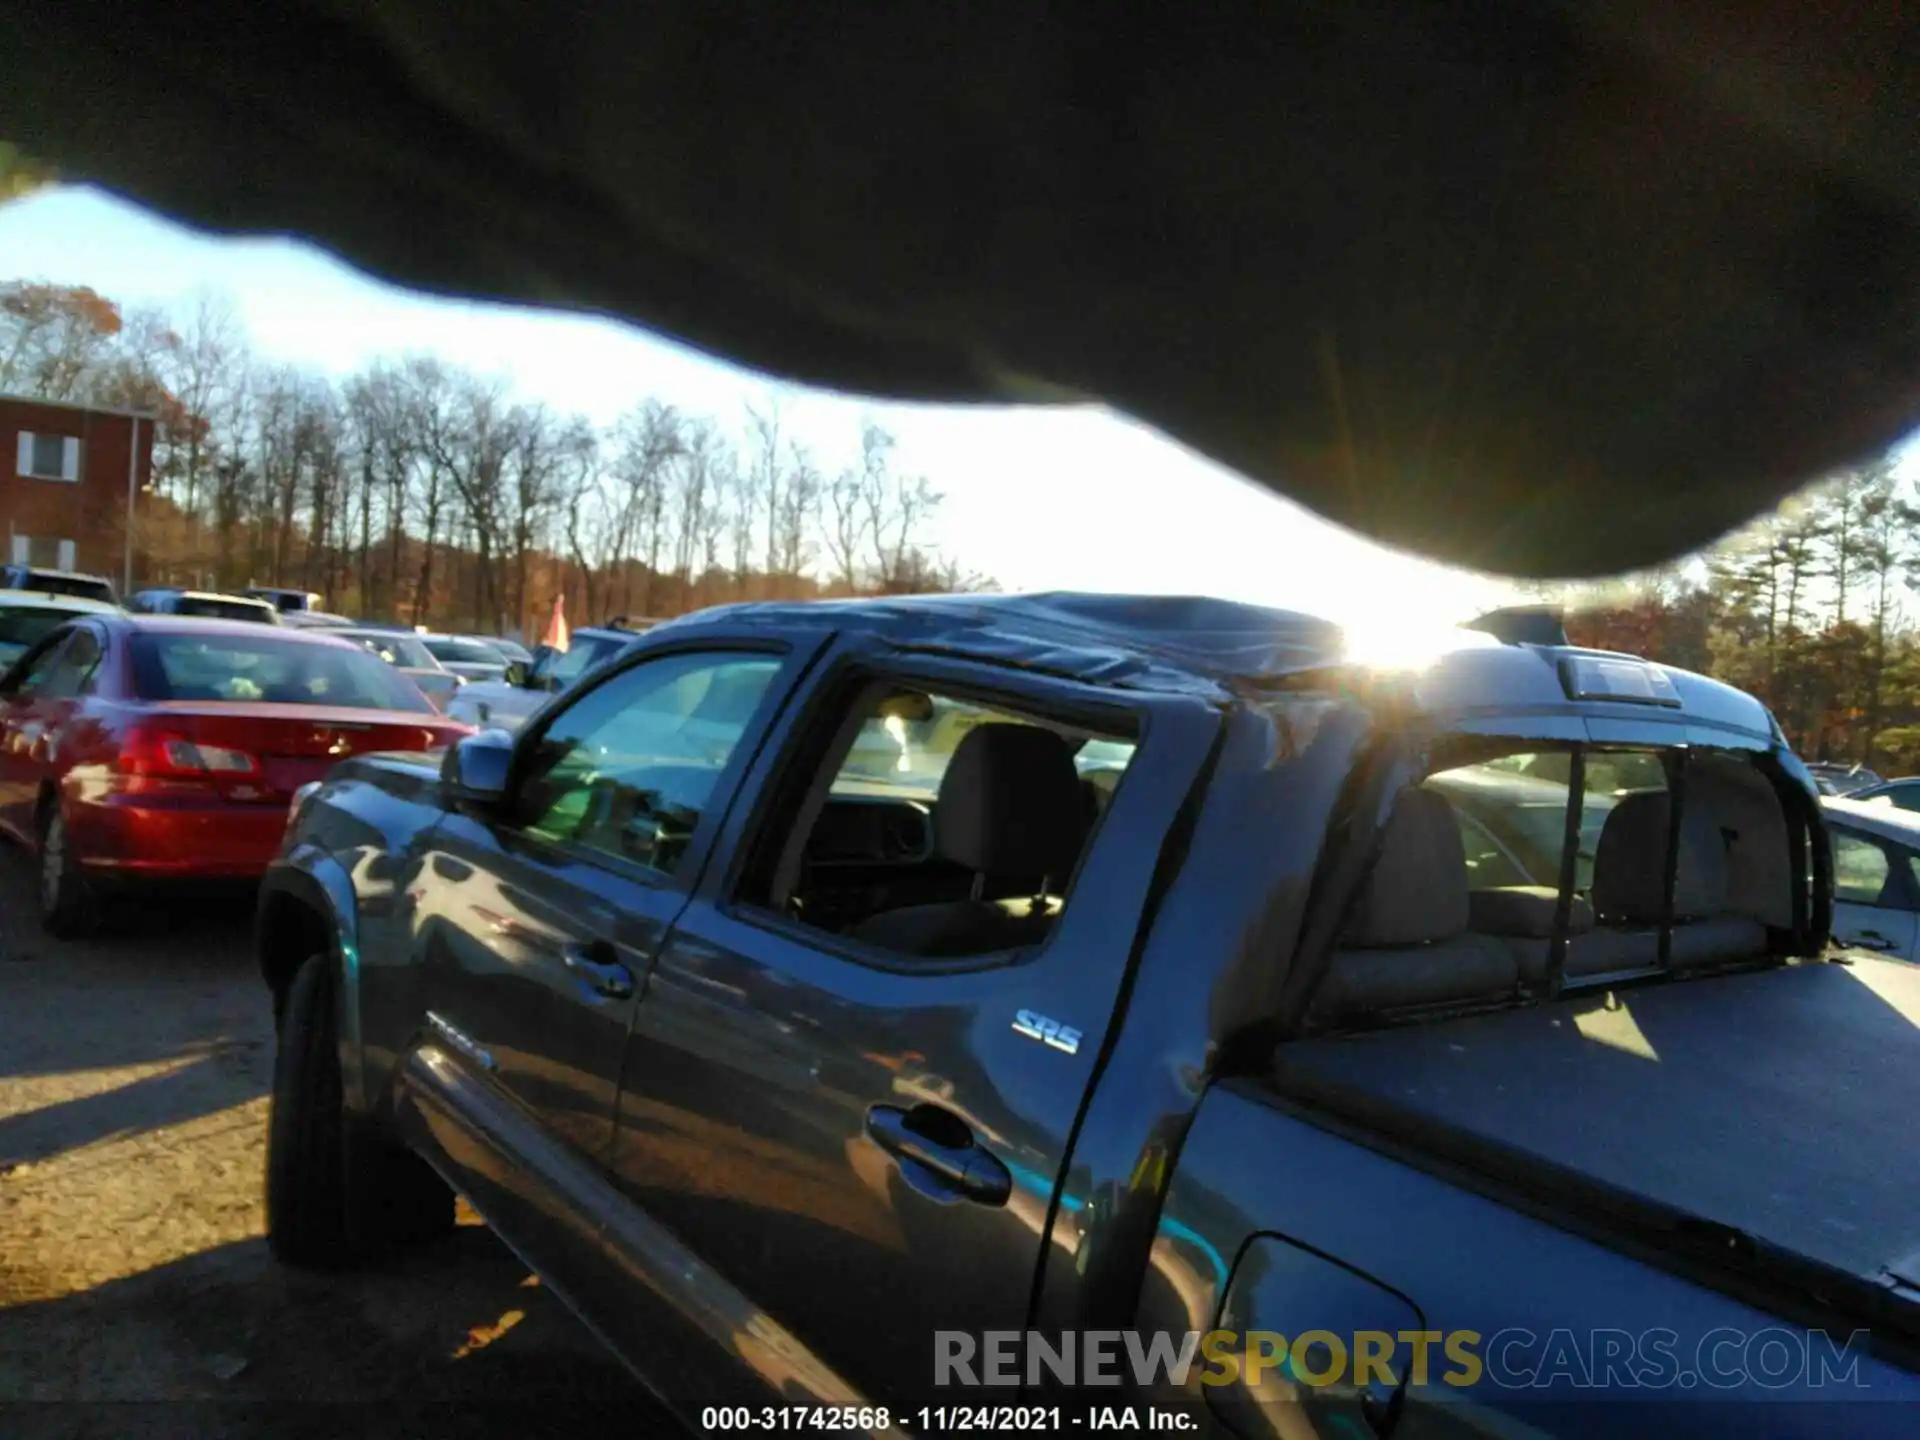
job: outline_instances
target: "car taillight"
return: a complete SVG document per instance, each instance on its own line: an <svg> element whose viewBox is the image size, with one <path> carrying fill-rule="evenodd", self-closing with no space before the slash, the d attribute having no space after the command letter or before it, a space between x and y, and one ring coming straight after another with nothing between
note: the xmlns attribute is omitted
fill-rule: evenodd
<svg viewBox="0 0 1920 1440"><path fill-rule="evenodd" d="M201 780L258 776L260 768L257 758L247 752L209 744L164 731L138 728L125 735L116 768L124 774L150 779Z"/></svg>

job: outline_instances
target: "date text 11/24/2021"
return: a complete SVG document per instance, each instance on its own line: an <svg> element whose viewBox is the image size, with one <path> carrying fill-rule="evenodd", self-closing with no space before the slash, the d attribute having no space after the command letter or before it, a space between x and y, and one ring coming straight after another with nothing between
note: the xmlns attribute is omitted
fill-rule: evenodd
<svg viewBox="0 0 1920 1440"><path fill-rule="evenodd" d="M1178 1433L1196 1428L1196 1418L1174 1408L1101 1405L1078 1410L1052 1406L944 1405L894 1413L883 1407L758 1406L708 1407L701 1413L704 1432L838 1432L852 1434L897 1433L896 1425L918 1435L977 1434L1022 1432L1043 1435L1106 1431L1153 1431Z"/></svg>

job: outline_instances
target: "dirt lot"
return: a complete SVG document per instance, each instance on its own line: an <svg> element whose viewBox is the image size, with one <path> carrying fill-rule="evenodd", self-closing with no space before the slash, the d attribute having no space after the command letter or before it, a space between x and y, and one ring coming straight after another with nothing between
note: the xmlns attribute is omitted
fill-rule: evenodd
<svg viewBox="0 0 1920 1440"><path fill-rule="evenodd" d="M128 913L85 945L47 940L32 919L30 882L18 857L0 851L0 1436L17 1437L380 1435L477 1436L583 1435L602 1425L624 1434L666 1433L670 1422L471 1215L454 1237L376 1275L317 1277L285 1273L271 1262L260 1237L263 1140L273 1053L267 1000L252 971L243 904Z"/></svg>

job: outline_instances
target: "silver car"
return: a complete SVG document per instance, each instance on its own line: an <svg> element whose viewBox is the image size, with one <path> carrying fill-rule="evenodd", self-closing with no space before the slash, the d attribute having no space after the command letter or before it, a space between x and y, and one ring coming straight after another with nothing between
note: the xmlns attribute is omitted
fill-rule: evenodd
<svg viewBox="0 0 1920 1440"><path fill-rule="evenodd" d="M417 635L405 631L354 627L330 627L323 632L329 636L355 642L405 673L439 710L446 711L454 694L465 682L441 664Z"/></svg>
<svg viewBox="0 0 1920 1440"><path fill-rule="evenodd" d="M1899 960L1920 961L1920 815L1901 808L1889 799L1859 800L1849 797L1823 797L1822 805L1833 847L1834 891L1832 943L1843 948L1871 950Z"/></svg>
<svg viewBox="0 0 1920 1440"><path fill-rule="evenodd" d="M443 667L467 682L493 681L504 678L510 657L487 642L466 637L442 634L424 634L419 637L421 643Z"/></svg>

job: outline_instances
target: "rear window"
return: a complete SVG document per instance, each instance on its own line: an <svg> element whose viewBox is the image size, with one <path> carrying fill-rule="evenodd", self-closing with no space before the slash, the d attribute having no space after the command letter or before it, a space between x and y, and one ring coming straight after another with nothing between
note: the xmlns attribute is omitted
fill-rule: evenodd
<svg viewBox="0 0 1920 1440"><path fill-rule="evenodd" d="M1556 748L1463 735L1433 740L1426 778L1397 795L1381 830L1365 884L1355 898L1312 1001L1311 1022L1336 1026L1532 1001L1568 984L1598 986L1666 971L1700 972L1767 963L1813 941L1804 931L1806 878L1784 792L1746 751L1590 745ZM1583 758L1585 778L1577 808L1571 784L1576 754Z"/></svg>
<svg viewBox="0 0 1920 1440"><path fill-rule="evenodd" d="M444 662L489 665L500 665L505 663L505 656L480 642L455 639L444 639L434 638L422 642L432 655Z"/></svg>
<svg viewBox="0 0 1920 1440"><path fill-rule="evenodd" d="M263 623L275 623L277 616L272 607L240 600L182 595L174 607L175 614Z"/></svg>
<svg viewBox="0 0 1920 1440"><path fill-rule="evenodd" d="M134 636L130 649L136 696L147 700L316 705L434 714L432 705L404 676L365 651L267 636L145 633Z"/></svg>
<svg viewBox="0 0 1920 1440"><path fill-rule="evenodd" d="M112 604L115 597L111 585L105 582L80 577L49 575L42 572L29 572L23 587L51 594L68 594Z"/></svg>
<svg viewBox="0 0 1920 1440"><path fill-rule="evenodd" d="M435 658L422 642L413 636L398 632L352 632L337 632L337 637L358 645L387 664L409 669L433 670L438 668Z"/></svg>

